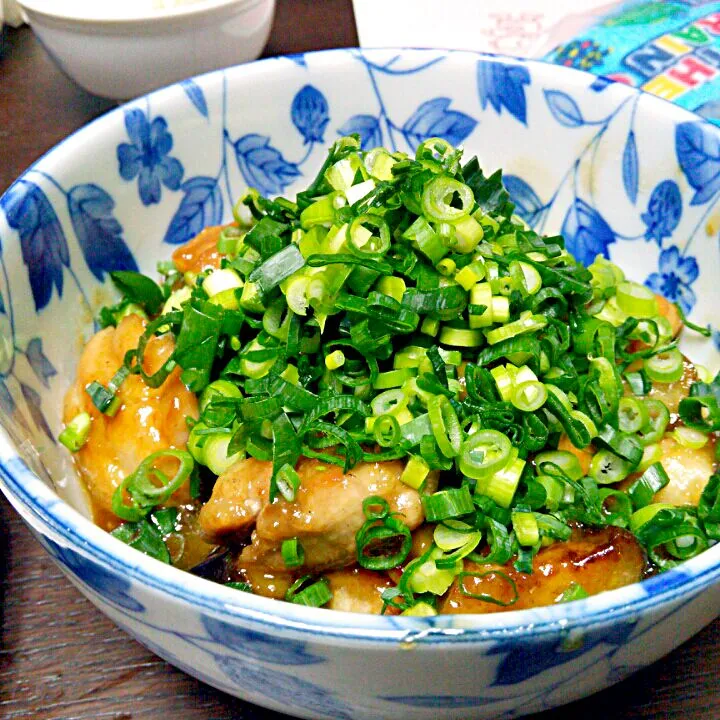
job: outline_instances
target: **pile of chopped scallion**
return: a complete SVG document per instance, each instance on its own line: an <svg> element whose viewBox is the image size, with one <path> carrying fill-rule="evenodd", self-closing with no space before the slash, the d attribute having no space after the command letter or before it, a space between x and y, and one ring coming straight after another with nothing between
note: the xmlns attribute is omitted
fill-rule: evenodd
<svg viewBox="0 0 720 720"><path fill-rule="evenodd" d="M421 143L414 158L382 149L363 152L355 136L336 141L315 181L293 201L248 192L235 207L235 222L220 233L221 267L195 275L178 273L171 263L161 263L162 286L136 273L113 273L124 300L101 313L105 326L131 311L148 316L145 333L107 388L95 382L87 387L100 411L112 413L118 404L115 392L129 373L139 373L147 384L157 388L178 365L183 382L200 397L200 419L192 425L187 451L166 451L181 460L177 475L168 479L149 457L115 494L114 512L128 523L115 532L127 542L145 532L160 505L202 465L218 476L247 455L273 464L270 498L276 502L293 501L301 481L294 467L302 455L350 469L361 461L406 460L402 482L421 491L430 472L440 471L439 489L421 497L427 522L436 524L432 549L408 566L398 587L386 593L386 602L410 610L418 597L442 595L463 569L463 559L503 564L513 560L517 571L531 572L533 555L544 545L570 538L572 523L632 529L656 567L663 570L702 551L720 538L720 476L712 475L698 507L674 507L653 502L654 494L669 482L658 447L672 418L664 403L647 397L653 384L679 381L685 363L652 291L625 279L621 269L600 256L586 269L565 250L562 237L541 237L515 215L499 171L487 178L475 158L463 165L460 151L439 138ZM404 565L410 549L410 530L381 498L368 498L363 506L367 520L357 535L358 563L368 569L385 570ZM688 447L703 447L720 428L720 378L703 378L680 404L676 438ZM175 336L175 351L162 368L148 376L141 361L149 338L167 331ZM89 418L75 418L61 438L70 449L81 447ZM588 476L574 453L556 449L563 434L578 451L591 446L594 453ZM289 599L319 605L329 599L317 582ZM302 567L302 547L296 540L282 545L287 567Z"/></svg>

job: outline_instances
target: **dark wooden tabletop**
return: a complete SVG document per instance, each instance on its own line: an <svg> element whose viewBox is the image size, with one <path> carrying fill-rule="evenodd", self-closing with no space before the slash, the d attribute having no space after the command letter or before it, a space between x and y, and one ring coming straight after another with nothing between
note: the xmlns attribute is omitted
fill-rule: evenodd
<svg viewBox="0 0 720 720"><path fill-rule="evenodd" d="M249 705L217 691L171 667L124 634L84 599L61 575L4 499L0 499L0 717L9 720L135 720L165 717L183 720L282 718L276 714ZM72 131L112 107L112 102L92 97L63 76L50 61L28 28L7 31L0 66L0 194L24 168ZM720 720L720 619L670 656L624 682L589 699L537 716L537 720L603 719ZM358 44L350 0L278 0L277 16L266 55Z"/></svg>

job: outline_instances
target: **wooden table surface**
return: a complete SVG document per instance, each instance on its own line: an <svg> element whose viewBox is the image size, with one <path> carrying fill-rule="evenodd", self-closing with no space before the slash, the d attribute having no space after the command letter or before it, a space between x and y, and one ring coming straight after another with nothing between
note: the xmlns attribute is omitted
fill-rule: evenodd
<svg viewBox="0 0 720 720"><path fill-rule="evenodd" d="M76 591L42 551L3 497L0 501L0 717L9 720L134 720L164 717L185 720L278 718L282 716L249 705L208 687L165 663L120 631ZM0 194L21 171L69 133L111 108L112 102L92 97L74 85L54 67L28 28L7 31L0 67ZM537 716L537 720L553 720L622 718L665 720L720 720L720 619L674 653L623 683L583 701ZM358 44L350 0L278 0L278 11L266 55Z"/></svg>

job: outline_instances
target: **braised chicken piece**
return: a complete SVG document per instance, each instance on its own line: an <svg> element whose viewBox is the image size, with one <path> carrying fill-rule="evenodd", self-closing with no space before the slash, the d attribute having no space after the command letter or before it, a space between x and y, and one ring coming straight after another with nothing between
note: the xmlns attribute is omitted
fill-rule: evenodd
<svg viewBox="0 0 720 720"><path fill-rule="evenodd" d="M661 462L670 480L667 486L654 495L654 502L668 503L676 506L689 505L696 506L709 479L716 469L715 452L715 443L711 440L702 449L693 449L682 446L670 434L666 434L660 444L661 450Z"/></svg>
<svg viewBox="0 0 720 720"><path fill-rule="evenodd" d="M672 422L677 420L678 407L681 400L689 396L689 390L692 384L698 381L697 373L693 364L685 358L683 365L683 376L677 382L665 383L655 382L647 397L659 400L664 403L670 412Z"/></svg>
<svg viewBox="0 0 720 720"><path fill-rule="evenodd" d="M179 248L173 253L172 258L178 271L183 273L188 272L198 273L211 268L220 268L221 256L217 248L218 240L221 232L225 226L211 226L204 229L189 242Z"/></svg>
<svg viewBox="0 0 720 720"><path fill-rule="evenodd" d="M200 514L200 525L207 536L221 541L233 536L244 536L248 534L263 507L268 503L270 481L272 474L272 463L249 458L234 464L216 480L211 497L203 507Z"/></svg>
<svg viewBox="0 0 720 720"><path fill-rule="evenodd" d="M210 537L217 540L239 533L246 533L255 521L251 543L243 550L240 560L241 564L256 563L271 570L283 570L285 566L280 550L283 540L297 537L305 552L304 568L313 571L343 567L355 561L357 556L355 537L365 520L362 508L363 499L378 495L387 501L392 512L400 513L403 521L412 531L424 520L420 494L399 480L405 464L399 461L360 463L346 474L337 465L325 464L313 459L302 459L296 468L301 480L296 499L292 503L279 498L272 504L268 502L270 463L263 464L253 460L240 461L221 476L200 515L201 526Z"/></svg>
<svg viewBox="0 0 720 720"><path fill-rule="evenodd" d="M383 608L382 593L386 589L394 586L390 579L383 573L368 571L358 567L335 571L326 574L324 578L328 580L333 597L326 607L336 610L372 614L380 614Z"/></svg>
<svg viewBox="0 0 720 720"><path fill-rule="evenodd" d="M504 566L466 562L465 572L480 574L461 576L455 580L439 609L440 613L486 613L517 610L554 604L573 583L578 584L590 595L618 588L641 580L646 563L644 555L637 541L630 532L614 527L576 530L569 541L556 543L540 550L533 560L533 574L523 574L514 569L512 561ZM467 596L462 592L460 582L466 593L490 596L504 603L510 603L516 594L508 577L514 582L519 597L515 603L504 606Z"/></svg>
<svg viewBox="0 0 720 720"><path fill-rule="evenodd" d="M121 406L113 417L100 413L84 388L94 380L106 385L123 363L126 351L136 348L145 327L144 321L137 315L129 315L122 319L117 328L109 327L96 334L84 349L78 366L77 377L65 397L63 419L67 423L82 411L90 414L92 423L88 440L73 458L89 492L97 524L107 529L115 528L122 521L111 512L113 493L120 483L151 453L168 448L185 449L188 436L186 417L197 418L198 410L196 397L180 380L180 371L177 367L159 388L149 388L139 375L130 375L116 392ZM144 357L144 368L149 374L157 371L172 353L174 345L171 335L163 335L149 340ZM172 498L177 503L189 501L187 483ZM175 461L168 459L167 473L173 475Z"/></svg>

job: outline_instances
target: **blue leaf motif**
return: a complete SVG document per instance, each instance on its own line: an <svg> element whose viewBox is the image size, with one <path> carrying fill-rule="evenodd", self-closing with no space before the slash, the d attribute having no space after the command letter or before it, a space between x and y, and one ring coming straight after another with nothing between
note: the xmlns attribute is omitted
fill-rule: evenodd
<svg viewBox="0 0 720 720"><path fill-rule="evenodd" d="M628 135L622 158L622 172L623 182L627 196L634 205L637 199L639 180L639 166L637 149L634 130L631 130Z"/></svg>
<svg viewBox="0 0 720 720"><path fill-rule="evenodd" d="M69 267L70 261L68 247L61 225L53 208L42 190L35 184L22 178L12 186L0 200L0 204L6 215L9 226L19 232L23 259L28 271L36 312L47 306L51 298L53 287L57 288L58 296L62 297L63 283L63 266Z"/></svg>
<svg viewBox="0 0 720 720"><path fill-rule="evenodd" d="M280 152L270 145L270 141L268 137L256 134L247 134L233 143L239 168L247 184L265 195L280 195L301 173L296 164L286 161Z"/></svg>
<svg viewBox="0 0 720 720"><path fill-rule="evenodd" d="M118 573L112 572L96 562L86 558L68 547L63 547L46 536L44 539L48 550L52 556L65 566L82 582L109 602L131 612L142 613L145 609L143 605L131 595L132 584L125 577Z"/></svg>
<svg viewBox="0 0 720 720"><path fill-rule="evenodd" d="M279 643L276 637L261 632L239 627L208 616L202 615L202 623L212 638L227 648L240 649L244 656L270 663L280 665L308 665L325 662L323 658L312 654L307 651L305 642L294 640L284 640Z"/></svg>
<svg viewBox="0 0 720 720"><path fill-rule="evenodd" d="M16 411L17 405L4 380L0 378L0 407L7 415L12 417Z"/></svg>
<svg viewBox="0 0 720 720"><path fill-rule="evenodd" d="M324 688L296 675L282 672L276 668L268 668L244 662L237 657L217 654L213 654L213 659L225 674L240 688L263 694L277 702L304 709L313 715L329 716L337 720L351 720L350 708Z"/></svg>
<svg viewBox="0 0 720 720"><path fill-rule="evenodd" d="M544 95L549 108L552 114L559 123L567 127L578 127L584 124L584 120L581 112L575 100L566 93L558 90L544 90Z"/></svg>
<svg viewBox="0 0 720 720"><path fill-rule="evenodd" d="M51 430L43 413L41 405L41 397L34 389L24 383L20 383L21 391L32 419L37 428L43 431L51 441L56 442Z"/></svg>
<svg viewBox="0 0 720 720"><path fill-rule="evenodd" d="M503 178L503 183L510 196L511 200L516 206L515 213L531 226L535 226L540 220L547 209L535 192L524 180L517 176L513 175L505 175Z"/></svg>
<svg viewBox="0 0 720 720"><path fill-rule="evenodd" d="M598 254L609 259L608 246L616 241L614 233L608 224L597 211L580 198L576 198L569 210L564 220L561 233L565 237L567 248L578 261L586 265L590 265Z"/></svg>
<svg viewBox="0 0 720 720"><path fill-rule="evenodd" d="M506 686L521 683L549 669L577 660L594 648L601 645L609 646L610 655L624 645L636 627L637 620L626 620L616 622L611 629L603 628L590 630L586 632L580 631L576 637L570 634L560 639L551 637L531 643L519 644L507 654L503 644L491 649L489 654L505 655L498 668L493 686Z"/></svg>
<svg viewBox="0 0 720 720"><path fill-rule="evenodd" d="M26 356L35 374L45 387L49 387L48 379L58 373L43 351L41 338L35 337L30 340L27 346L26 352Z"/></svg>
<svg viewBox="0 0 720 720"><path fill-rule="evenodd" d="M456 110L448 109L452 101L448 98L439 97L425 102L419 106L402 127L402 132L409 146L415 151L420 143L431 137L439 137L454 145L459 145L471 134L477 125L477 121L465 114Z"/></svg>
<svg viewBox="0 0 720 720"><path fill-rule="evenodd" d="M319 142L323 142L323 134L329 121L329 110L327 100L321 92L311 85L305 85L294 97L291 107L291 118L293 123L304 138L304 144Z"/></svg>
<svg viewBox="0 0 720 720"><path fill-rule="evenodd" d="M700 122L685 122L676 126L675 137L676 154L679 164L689 183L696 191L691 201L692 206L707 203L720 189L720 133L717 129Z"/></svg>
<svg viewBox="0 0 720 720"><path fill-rule="evenodd" d="M655 240L660 247L664 238L670 237L679 224L682 214L682 199L679 187L674 180L666 180L660 182L652 191L647 210L640 217L646 225L645 240Z"/></svg>
<svg viewBox="0 0 720 720"><path fill-rule="evenodd" d="M67 195L69 215L81 249L90 270L97 279L102 282L106 272L121 270L138 271L137 263L122 237L122 227L113 214L115 203L107 192L95 184L86 184L73 187Z"/></svg>
<svg viewBox="0 0 720 720"><path fill-rule="evenodd" d="M293 54L284 56L299 66L307 69L307 63L305 59L305 55L301 53Z"/></svg>
<svg viewBox="0 0 720 720"><path fill-rule="evenodd" d="M5 380L0 379L0 408L12 419L13 423L17 423L24 431L27 435L31 435L32 431L28 421L17 406L15 399L7 387ZM9 429L13 431L12 424Z"/></svg>
<svg viewBox="0 0 720 720"><path fill-rule="evenodd" d="M713 329L712 334L713 343L714 343L716 350L720 352L720 333L717 329Z"/></svg>
<svg viewBox="0 0 720 720"><path fill-rule="evenodd" d="M6 308L4 300L4 299L1 292L0 295L0 314L6 314Z"/></svg>
<svg viewBox="0 0 720 720"><path fill-rule="evenodd" d="M208 106L204 94L202 90L193 79L188 79L181 82L180 84L189 99L201 115L207 118L209 117Z"/></svg>
<svg viewBox="0 0 720 720"><path fill-rule="evenodd" d="M164 238L164 242L171 244L181 244L185 243L194 237L205 227L218 224L222 221L223 209L223 202L221 193L216 179L202 176L198 176L185 181L181 187L183 197L178 208L173 217Z"/></svg>
<svg viewBox="0 0 720 720"><path fill-rule="evenodd" d="M530 84L530 75L528 69L521 65L508 64L486 60L479 60L477 67L477 80L479 96L482 108L486 109L488 103L492 106L496 113L500 114L503 107L521 123L527 124L527 106L524 86Z"/></svg>
<svg viewBox="0 0 720 720"><path fill-rule="evenodd" d="M373 116L360 114L352 117L338 130L339 134L344 136L356 133L360 136L362 150L368 150L382 145L382 132L378 118Z"/></svg>

